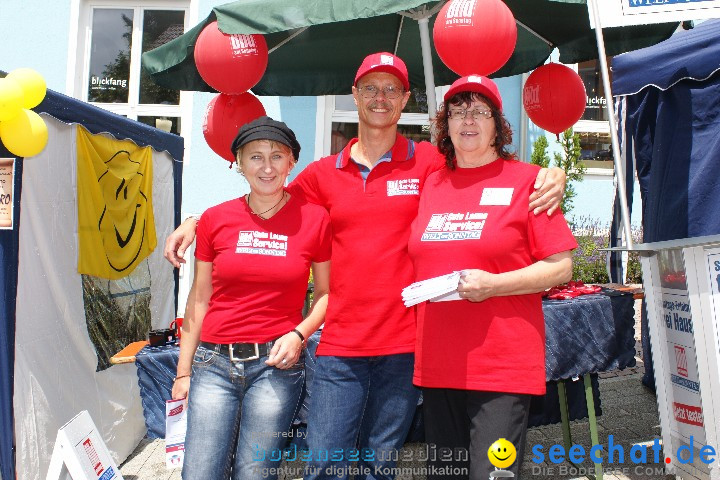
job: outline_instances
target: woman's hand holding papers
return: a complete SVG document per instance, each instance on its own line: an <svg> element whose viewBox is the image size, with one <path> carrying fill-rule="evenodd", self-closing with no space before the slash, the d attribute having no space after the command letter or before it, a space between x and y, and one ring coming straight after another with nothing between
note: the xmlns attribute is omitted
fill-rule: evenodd
<svg viewBox="0 0 720 480"><path fill-rule="evenodd" d="M458 291L460 298L474 302L480 302L496 295L495 288L496 284L495 279L498 275L477 269L463 270L458 283Z"/></svg>

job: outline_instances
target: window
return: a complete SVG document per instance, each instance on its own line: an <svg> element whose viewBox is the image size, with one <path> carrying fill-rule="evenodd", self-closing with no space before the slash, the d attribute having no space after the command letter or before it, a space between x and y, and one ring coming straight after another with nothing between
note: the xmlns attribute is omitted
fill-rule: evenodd
<svg viewBox="0 0 720 480"><path fill-rule="evenodd" d="M613 168L613 160L611 148L611 141L609 132L596 132L576 132L580 135L581 149L581 158L587 167L592 168Z"/></svg>
<svg viewBox="0 0 720 480"><path fill-rule="evenodd" d="M142 53L155 48L179 36L185 31L187 18L184 2L160 2L158 7L142 6L119 0L113 4L99 0L88 4L87 36L86 55L82 84L81 98L108 110L179 135L181 131L181 92L156 86L140 66Z"/></svg>
<svg viewBox="0 0 720 480"><path fill-rule="evenodd" d="M330 133L324 137L324 146L322 155L335 154L342 150L349 140L357 136L358 132L358 119L357 108L351 95L326 96L325 107L328 114L325 118L327 122L323 131ZM428 116L427 95L423 89L413 88L408 102L398 123L398 133L417 142L426 140L430 141L430 124ZM442 98L438 88L437 99Z"/></svg>
<svg viewBox="0 0 720 480"><path fill-rule="evenodd" d="M584 84L587 96L586 108L581 120L600 121L608 121L606 108L605 93L599 63L595 60L591 61L585 62L578 64L578 73ZM609 65L610 59L607 60Z"/></svg>
<svg viewBox="0 0 720 480"><path fill-rule="evenodd" d="M588 169L588 173L604 175L611 175L614 166L613 161L604 87L602 81L599 62L594 60L578 64L578 73L582 79L586 90L587 98L586 109L581 119L574 127L574 131L580 135L581 151L581 159Z"/></svg>

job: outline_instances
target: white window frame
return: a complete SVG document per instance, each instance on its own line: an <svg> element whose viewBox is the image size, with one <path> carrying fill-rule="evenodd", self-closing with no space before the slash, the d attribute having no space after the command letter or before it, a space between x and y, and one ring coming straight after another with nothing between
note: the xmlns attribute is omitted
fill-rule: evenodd
<svg viewBox="0 0 720 480"><path fill-rule="evenodd" d="M145 10L175 10L184 12L184 28L186 32L197 21L197 0L72 0L71 9L71 22L67 80L66 92L71 96L87 102L92 33L92 18L94 9L124 9L133 11L133 25L129 89L129 103L91 103L99 107L135 120L139 117L148 116L178 117L180 121L180 135L188 139L192 120L192 92L180 91L179 105L139 104L139 94L141 67L141 62L136 60L141 53L142 43L142 28Z"/></svg>

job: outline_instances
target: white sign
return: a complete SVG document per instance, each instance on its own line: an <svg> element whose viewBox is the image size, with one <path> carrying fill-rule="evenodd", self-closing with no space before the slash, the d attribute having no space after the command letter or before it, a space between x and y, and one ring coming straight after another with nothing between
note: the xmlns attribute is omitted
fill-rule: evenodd
<svg viewBox="0 0 720 480"><path fill-rule="evenodd" d="M634 25L672 22L699 19L720 18L720 0L596 0L599 12L600 22L602 28ZM591 27L595 28L591 2L588 5Z"/></svg>
<svg viewBox="0 0 720 480"><path fill-rule="evenodd" d="M59 429L49 467L47 476L47 480L56 480L60 478L64 464L73 480L124 480L117 466L111 457L108 450L88 412L82 411Z"/></svg>
<svg viewBox="0 0 720 480"><path fill-rule="evenodd" d="M709 278L711 307L713 320L716 325L720 325L720 253L707 253L707 262Z"/></svg>
<svg viewBox="0 0 720 480"><path fill-rule="evenodd" d="M696 353L693 332L693 320L690 310L690 303L687 291L665 287L661 289L663 324L665 328L668 365L667 375L671 389L668 407L670 411L671 421L671 431L689 442L692 435L695 444L705 444L705 432Z"/></svg>
<svg viewBox="0 0 720 480"><path fill-rule="evenodd" d="M182 467L184 459L184 446L187 422L187 403L185 399L179 399L166 401L166 434L165 438L166 448L166 467L170 469Z"/></svg>

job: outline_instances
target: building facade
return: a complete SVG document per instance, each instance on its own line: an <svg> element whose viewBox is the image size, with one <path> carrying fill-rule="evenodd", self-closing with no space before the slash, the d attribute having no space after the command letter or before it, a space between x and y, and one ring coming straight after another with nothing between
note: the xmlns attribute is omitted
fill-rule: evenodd
<svg viewBox="0 0 720 480"><path fill-rule="evenodd" d="M206 145L202 132L204 112L214 94L170 91L154 85L140 67L141 54L174 38L206 17L212 8L225 0L2 0L0 17L6 36L0 47L0 69L6 71L21 67L35 68L45 77L49 88L97 105L120 115L176 133L185 139L185 158L183 188L183 216L201 212L208 207L245 193L248 189L245 181ZM613 189L609 133L604 110L604 94L595 61L577 66L588 92L588 105L584 117L574 128L581 136L584 159L589 168L583 182L576 187L577 194L571 216L592 218L601 224L610 223ZM357 133L357 114L348 86L348 95L317 97L261 97L268 115L283 120L296 131L302 147L298 171L313 160L337 151ZM505 113L515 132L514 141L518 157L527 162L533 143L539 135L546 134L552 148L556 148L553 135L545 133L529 121L522 108L521 94L524 77L516 76L497 80L504 99ZM400 131L416 139L429 139L429 125L424 92L415 91L400 121ZM633 223L639 224L639 208L634 208ZM446 87L438 87L437 94L441 99Z"/></svg>

